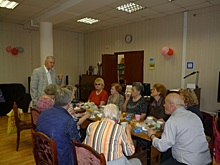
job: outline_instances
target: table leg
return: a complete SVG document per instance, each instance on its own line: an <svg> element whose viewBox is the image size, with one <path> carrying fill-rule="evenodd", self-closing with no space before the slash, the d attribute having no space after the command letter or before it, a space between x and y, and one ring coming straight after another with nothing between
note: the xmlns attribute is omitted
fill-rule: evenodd
<svg viewBox="0 0 220 165"><path fill-rule="evenodd" d="M151 165L151 150L152 142L151 141L147 141L147 165Z"/></svg>

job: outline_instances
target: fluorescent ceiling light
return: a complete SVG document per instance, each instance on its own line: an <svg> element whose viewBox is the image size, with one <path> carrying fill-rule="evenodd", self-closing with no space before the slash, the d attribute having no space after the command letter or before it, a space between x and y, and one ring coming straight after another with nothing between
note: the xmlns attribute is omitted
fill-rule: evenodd
<svg viewBox="0 0 220 165"><path fill-rule="evenodd" d="M142 6L131 2L132 3L125 4L117 7L116 9L119 10L130 13L131 13L147 8Z"/></svg>
<svg viewBox="0 0 220 165"><path fill-rule="evenodd" d="M4 0L0 0L0 7L11 9L14 9L19 3L12 1Z"/></svg>
<svg viewBox="0 0 220 165"><path fill-rule="evenodd" d="M87 23L87 24L91 24L101 21L99 20L98 20L86 17L87 18L84 18L76 21L78 22Z"/></svg>

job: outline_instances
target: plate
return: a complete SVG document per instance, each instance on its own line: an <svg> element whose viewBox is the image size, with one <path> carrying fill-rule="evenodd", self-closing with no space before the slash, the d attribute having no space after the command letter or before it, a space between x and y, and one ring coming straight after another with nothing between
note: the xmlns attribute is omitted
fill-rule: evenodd
<svg viewBox="0 0 220 165"><path fill-rule="evenodd" d="M76 107L75 106L74 110L80 110L82 108Z"/></svg>
<svg viewBox="0 0 220 165"><path fill-rule="evenodd" d="M102 118L102 114L100 113L96 115L100 118Z"/></svg>
<svg viewBox="0 0 220 165"><path fill-rule="evenodd" d="M94 113L95 114L100 114L101 112L95 110Z"/></svg>

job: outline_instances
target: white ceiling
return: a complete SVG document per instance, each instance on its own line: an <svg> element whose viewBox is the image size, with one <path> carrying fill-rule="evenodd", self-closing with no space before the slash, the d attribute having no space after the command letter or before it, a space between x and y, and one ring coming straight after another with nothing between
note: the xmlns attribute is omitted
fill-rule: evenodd
<svg viewBox="0 0 220 165"><path fill-rule="evenodd" d="M131 23L164 16L182 12L187 11L214 6L220 5L220 0L175 0L172 2L168 2L168 0L13 0L20 3L14 10L5 9L0 7L0 22L13 23L23 25L25 29L30 29L34 30L38 28L39 22L49 22L53 23L53 28L56 29L84 33L95 31L112 27ZM131 13L131 14L116 10L116 7L125 3L131 2L131 1L146 7L146 9L137 12ZM91 25L77 22L78 19L84 18L85 17L89 17L100 20L100 22Z"/></svg>

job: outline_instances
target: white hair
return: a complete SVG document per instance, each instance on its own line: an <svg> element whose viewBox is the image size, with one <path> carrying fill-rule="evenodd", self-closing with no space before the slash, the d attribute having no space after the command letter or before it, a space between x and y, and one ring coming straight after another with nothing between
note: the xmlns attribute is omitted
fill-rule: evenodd
<svg viewBox="0 0 220 165"><path fill-rule="evenodd" d="M107 104L104 109L104 115L105 117L116 121L117 119L118 121L119 115L119 108L114 104Z"/></svg>

